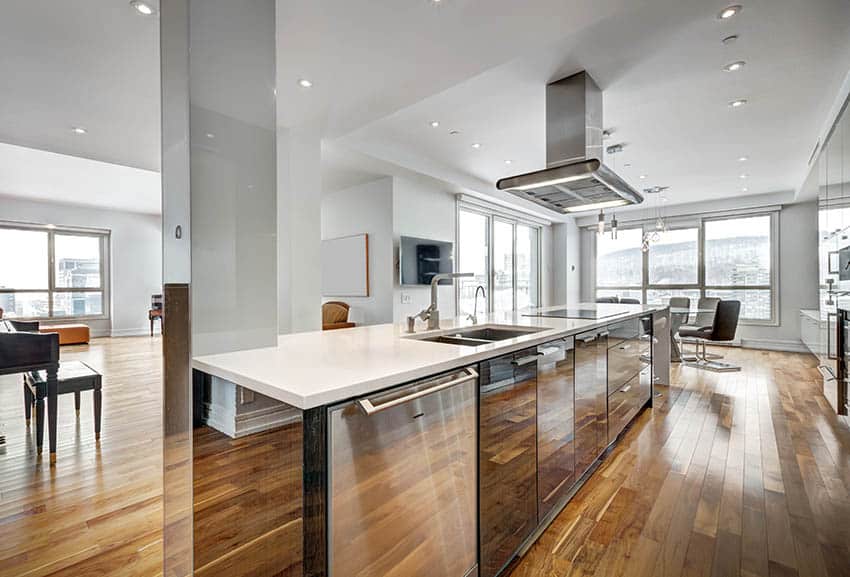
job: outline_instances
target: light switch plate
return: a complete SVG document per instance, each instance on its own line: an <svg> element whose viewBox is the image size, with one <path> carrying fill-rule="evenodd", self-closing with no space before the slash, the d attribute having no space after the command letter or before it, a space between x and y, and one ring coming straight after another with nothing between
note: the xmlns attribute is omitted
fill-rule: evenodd
<svg viewBox="0 0 850 577"><path fill-rule="evenodd" d="M412 298L410 294L406 293L401 293L401 303L404 304L411 304L412 302Z"/></svg>

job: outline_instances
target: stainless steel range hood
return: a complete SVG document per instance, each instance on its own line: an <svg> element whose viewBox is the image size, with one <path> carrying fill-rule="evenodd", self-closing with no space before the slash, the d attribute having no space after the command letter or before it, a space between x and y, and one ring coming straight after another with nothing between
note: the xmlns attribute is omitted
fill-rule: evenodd
<svg viewBox="0 0 850 577"><path fill-rule="evenodd" d="M581 72L547 85L546 102L547 169L501 179L496 187L559 213L573 213L641 203L644 197L609 168L602 163L602 94L595 82L586 72Z"/></svg>

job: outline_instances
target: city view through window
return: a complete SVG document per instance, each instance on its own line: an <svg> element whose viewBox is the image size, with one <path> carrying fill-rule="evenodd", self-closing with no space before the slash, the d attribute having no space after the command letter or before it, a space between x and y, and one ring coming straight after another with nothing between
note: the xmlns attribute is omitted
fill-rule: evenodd
<svg viewBox="0 0 850 577"><path fill-rule="evenodd" d="M619 231L617 240L611 239L609 234L597 236L597 297L612 296L630 297L654 304L667 302L671 296L685 296L690 298L694 307L700 296L717 297L727 300L742 301L742 319L767 321L773 318L771 254L772 250L772 218L769 214L750 217L704 221L703 226L703 263L700 262L700 227L674 229L659 233L646 254L641 251L642 229L638 228ZM648 277L644 279L644 258Z"/></svg>
<svg viewBox="0 0 850 577"><path fill-rule="evenodd" d="M0 228L0 246L15 246L15 251L9 251L8 263L0 271L0 307L8 318L61 318L102 315L104 311L104 302L102 263L103 235L76 235L50 231L7 228ZM54 266L50 265L51 246L54 257Z"/></svg>

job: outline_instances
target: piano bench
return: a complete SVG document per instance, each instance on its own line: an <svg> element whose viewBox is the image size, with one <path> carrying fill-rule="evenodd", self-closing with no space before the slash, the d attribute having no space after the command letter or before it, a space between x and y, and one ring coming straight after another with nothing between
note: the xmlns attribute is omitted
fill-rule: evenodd
<svg viewBox="0 0 850 577"><path fill-rule="evenodd" d="M77 416L79 416L81 399L80 395L82 391L93 390L95 440L100 440L102 403L102 376L93 369L81 361L60 361L59 365L57 383L57 400L59 395L73 392L75 396L75 405ZM42 453L43 439L44 413L44 399L48 398L48 391L46 371L28 371L24 377L25 411L27 421L29 425L32 405L36 407L37 444L38 454ZM55 451L51 450L51 460L55 459ZM51 448L55 447L55 440L51 439ZM56 411L49 411L51 415L56 415ZM57 401L52 399L48 399L48 403ZM54 426L50 430L57 430Z"/></svg>

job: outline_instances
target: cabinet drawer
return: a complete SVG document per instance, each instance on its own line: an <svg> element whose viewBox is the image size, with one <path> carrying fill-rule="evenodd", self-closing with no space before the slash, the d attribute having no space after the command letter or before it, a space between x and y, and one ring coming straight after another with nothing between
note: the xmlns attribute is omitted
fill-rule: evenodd
<svg viewBox="0 0 850 577"><path fill-rule="evenodd" d="M608 443L612 443L650 398L650 369L645 369L608 397Z"/></svg>
<svg viewBox="0 0 850 577"><path fill-rule="evenodd" d="M638 337L622 341L608 350L608 395L612 394L633 378L646 366L641 359L641 355L647 352Z"/></svg>
<svg viewBox="0 0 850 577"><path fill-rule="evenodd" d="M612 348L627 340L635 339L641 334L641 326L640 319L636 318L632 318L624 321L613 324L607 326L608 336L608 347Z"/></svg>

